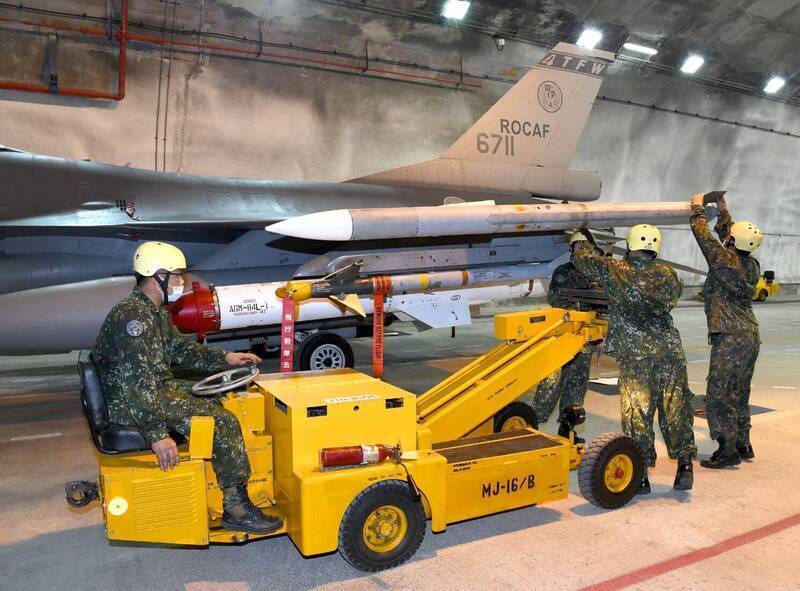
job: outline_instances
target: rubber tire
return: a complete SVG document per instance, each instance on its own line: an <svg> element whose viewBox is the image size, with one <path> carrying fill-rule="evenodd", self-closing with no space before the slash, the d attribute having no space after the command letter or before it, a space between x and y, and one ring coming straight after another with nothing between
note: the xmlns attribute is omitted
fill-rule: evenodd
<svg viewBox="0 0 800 591"><path fill-rule="evenodd" d="M606 509L615 509L626 505L635 495L640 486L644 469L644 461L642 451L637 441L632 438L619 433L605 433L600 435L590 443L585 452L579 469L578 478L580 490L584 498L594 505ZM631 458L633 465L633 476L628 486L618 493L611 492L605 485L604 478L604 471L609 460L620 452L625 453Z"/></svg>
<svg viewBox="0 0 800 591"><path fill-rule="evenodd" d="M409 560L421 545L426 530L426 517L421 501L414 501L408 483L398 480L384 480L374 484L358 494L345 511L339 528L338 545L339 551L343 558L355 568L365 572L375 572L395 567ZM383 556L369 549L364 542L362 532L365 520L376 508L388 504L394 505L403 511L408 522L408 529L405 537L397 547Z"/></svg>
<svg viewBox="0 0 800 591"><path fill-rule="evenodd" d="M510 417L519 417L525 420L531 428L538 429L538 422L535 414L531 406L522 402L516 401L506 406L494 416L493 431L495 433L501 432L502 426Z"/></svg>
<svg viewBox="0 0 800 591"><path fill-rule="evenodd" d="M331 345L339 348L343 352L345 363L345 367L354 368L354 355L353 350L349 343L343 338L336 334L321 332L312 335L306 338L301 344L299 353L297 357L297 369L301 371L307 371L311 369L311 361L314 351L320 347L326 345Z"/></svg>
<svg viewBox="0 0 800 591"><path fill-rule="evenodd" d="M763 302L767 300L768 295L767 291L762 289L763 290L760 290L758 295L756 299L759 302Z"/></svg>

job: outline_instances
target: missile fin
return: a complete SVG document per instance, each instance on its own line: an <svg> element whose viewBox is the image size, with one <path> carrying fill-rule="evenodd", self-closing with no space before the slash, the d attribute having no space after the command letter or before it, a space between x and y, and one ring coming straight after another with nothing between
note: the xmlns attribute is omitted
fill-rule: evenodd
<svg viewBox="0 0 800 591"><path fill-rule="evenodd" d="M399 312L431 328L440 328L456 326L464 326L472 324L469 303L465 297L458 301L441 301L423 302L407 305L400 303L397 307Z"/></svg>
<svg viewBox="0 0 800 591"><path fill-rule="evenodd" d="M362 317L366 317L366 313L362 305L358 296L354 294L350 294L343 298L341 298L334 296L329 296L329 300L339 307L343 313L348 310Z"/></svg>

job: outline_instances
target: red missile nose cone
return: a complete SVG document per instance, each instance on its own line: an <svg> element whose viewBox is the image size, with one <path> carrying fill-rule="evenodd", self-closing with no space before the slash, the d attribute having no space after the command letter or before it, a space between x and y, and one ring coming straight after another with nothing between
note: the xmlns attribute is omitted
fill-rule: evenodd
<svg viewBox="0 0 800 591"><path fill-rule="evenodd" d="M201 286L198 282L193 282L191 292L185 294L175 302L167 307L172 317L172 322L180 332L202 335L219 330L219 319L213 289Z"/></svg>

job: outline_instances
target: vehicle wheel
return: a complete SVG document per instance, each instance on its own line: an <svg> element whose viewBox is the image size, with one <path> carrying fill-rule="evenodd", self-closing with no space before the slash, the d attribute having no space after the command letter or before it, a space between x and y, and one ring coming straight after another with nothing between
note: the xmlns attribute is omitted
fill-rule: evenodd
<svg viewBox="0 0 800 591"><path fill-rule="evenodd" d="M767 291L762 289L763 290L760 290L756 298L758 302L763 302L767 299L768 295Z"/></svg>
<svg viewBox="0 0 800 591"><path fill-rule="evenodd" d="M339 551L346 561L359 570L374 572L397 566L407 561L418 549L424 536L426 519L422 502L412 500L412 493L407 483L396 480L385 480L374 484L363 491L353 500L345 512L339 530Z"/></svg>
<svg viewBox="0 0 800 591"><path fill-rule="evenodd" d="M531 428L538 429L538 422L535 414L531 406L522 402L513 402L505 407L494 416L494 433L504 432L527 428Z"/></svg>
<svg viewBox="0 0 800 591"><path fill-rule="evenodd" d="M352 348L344 338L332 333L316 333L305 339L301 345L297 361L299 370L303 371L312 370L337 369L347 367L351 369L354 365L354 356Z"/></svg>
<svg viewBox="0 0 800 591"><path fill-rule="evenodd" d="M614 509L624 506L633 498L640 485L644 468L643 454L639 445L633 438L617 433L606 433L600 435L591 442L586 450L579 469L578 477L581 494L593 505L607 509Z"/></svg>

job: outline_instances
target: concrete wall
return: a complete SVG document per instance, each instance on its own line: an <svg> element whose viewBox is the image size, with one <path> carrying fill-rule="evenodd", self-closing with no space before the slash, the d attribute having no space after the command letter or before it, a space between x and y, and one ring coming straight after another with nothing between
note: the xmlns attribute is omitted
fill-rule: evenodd
<svg viewBox="0 0 800 591"><path fill-rule="evenodd" d="M469 91L216 56L174 53L171 71L166 169L182 172L258 178L342 180L434 157L444 150L510 86L504 83L483 81L479 90ZM688 200L693 192L727 188L734 217L753 220L769 234L759 255L764 268L775 269L779 280L800 280L799 240L800 204L800 168L797 157L800 139L600 100L595 106L572 167L599 170L604 181L603 200ZM260 21L267 40L357 53L369 39L373 54L440 67L454 67L463 56L465 72L516 79L543 55L543 49L510 41L501 53L487 35L353 12L310 1L286 0L269 3L255 1L180 7L178 26L256 36ZM0 143L36 152L153 169L160 52L150 47L132 46L128 62L128 94L120 104L3 92L0 96ZM718 89L618 62L601 89L601 95L800 133L794 107ZM59 78L86 86L113 87L116 65L105 43L90 45L63 39ZM0 48L12 49L16 59L0 63L0 79L40 77L44 52L42 38L0 30ZM669 229L663 256L692 266L703 266L688 229ZM163 8L160 2L141 2L130 18L160 24ZM74 3L39 2L40 6L75 10ZM160 114L163 122L167 65L165 59ZM86 3L92 14L102 14L103 3Z"/></svg>

